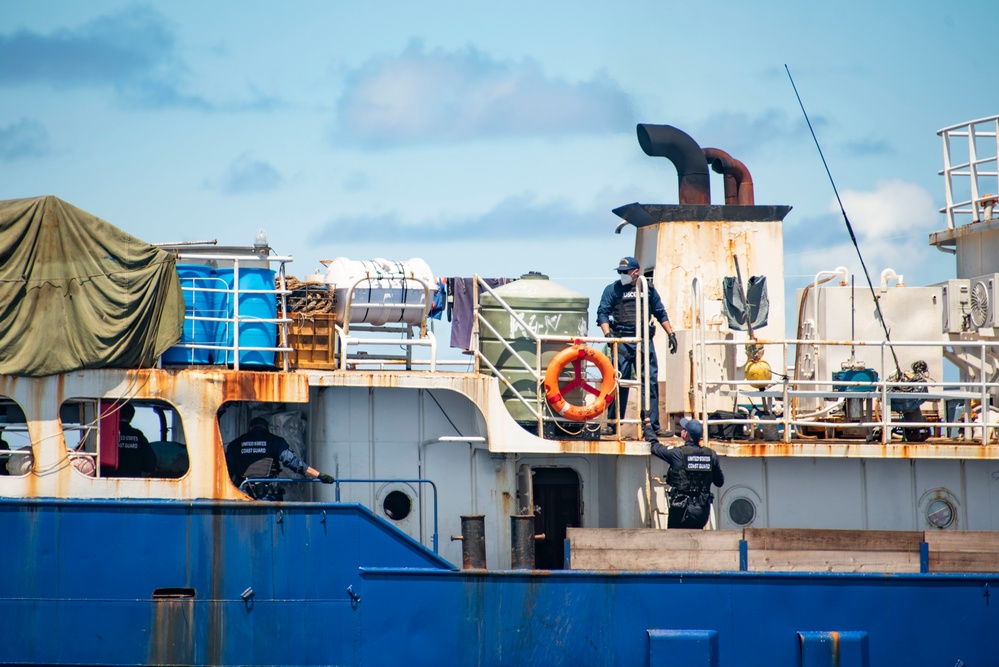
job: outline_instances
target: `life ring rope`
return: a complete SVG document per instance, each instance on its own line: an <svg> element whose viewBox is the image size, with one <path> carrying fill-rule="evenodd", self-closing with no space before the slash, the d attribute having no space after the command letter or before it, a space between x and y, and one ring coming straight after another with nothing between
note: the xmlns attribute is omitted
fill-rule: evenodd
<svg viewBox="0 0 999 667"><path fill-rule="evenodd" d="M617 382L617 373L608 357L592 347L586 346L577 340L575 344L557 353L548 364L544 380L544 387L546 399L554 411L563 417L575 421L584 421L595 418L604 412L613 403ZM597 398L591 403L582 405L570 404L564 395L576 389L581 389ZM587 381L583 368L583 361L591 362L601 373L601 382L599 390ZM560 385L559 380L564 369L571 364L573 371L573 379L564 385Z"/></svg>

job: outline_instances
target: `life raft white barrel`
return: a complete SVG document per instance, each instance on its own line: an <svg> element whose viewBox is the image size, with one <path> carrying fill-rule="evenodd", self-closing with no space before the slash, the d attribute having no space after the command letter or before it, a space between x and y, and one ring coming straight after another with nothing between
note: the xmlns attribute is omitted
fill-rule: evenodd
<svg viewBox="0 0 999 667"><path fill-rule="evenodd" d="M377 325L400 323L419 325L429 286L429 297L432 301L436 291L436 281L428 265L424 260L417 258L401 261L394 261L378 258L371 260L351 260L342 256L331 260L323 260L326 270L322 277L323 282L332 285L335 295L335 309L337 321L346 322L348 294L353 287L350 322Z"/></svg>

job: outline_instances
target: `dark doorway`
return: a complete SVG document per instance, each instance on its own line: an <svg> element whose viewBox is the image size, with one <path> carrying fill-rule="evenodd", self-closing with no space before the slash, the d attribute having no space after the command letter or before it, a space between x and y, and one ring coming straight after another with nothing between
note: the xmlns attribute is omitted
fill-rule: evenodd
<svg viewBox="0 0 999 667"><path fill-rule="evenodd" d="M544 534L545 538L535 544L535 565L537 569L564 569L564 541L566 537L566 527L580 527L580 480L578 474L570 468L533 468L533 500L538 509L535 518L535 534Z"/></svg>

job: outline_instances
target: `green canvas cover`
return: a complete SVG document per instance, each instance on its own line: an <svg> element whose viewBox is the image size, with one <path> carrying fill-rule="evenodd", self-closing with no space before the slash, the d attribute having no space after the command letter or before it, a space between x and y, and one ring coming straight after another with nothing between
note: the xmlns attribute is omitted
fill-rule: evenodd
<svg viewBox="0 0 999 667"><path fill-rule="evenodd" d="M37 377L90 368L128 368L151 367L165 350L180 340L183 331L184 301L173 255L138 239L100 219L53 196L0 201L0 374Z"/></svg>

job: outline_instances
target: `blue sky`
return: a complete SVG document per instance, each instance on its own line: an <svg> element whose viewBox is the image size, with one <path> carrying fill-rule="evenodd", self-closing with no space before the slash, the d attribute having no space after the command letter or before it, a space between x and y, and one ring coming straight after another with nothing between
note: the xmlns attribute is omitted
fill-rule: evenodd
<svg viewBox="0 0 999 667"><path fill-rule="evenodd" d="M225 244L249 244L262 228L277 252L295 256L290 272L301 277L319 268L321 258L424 258L436 275L516 276L533 269L591 297L591 312L619 257L633 251L634 231L615 236L613 208L631 202L676 204L676 174L669 162L644 156L634 135L637 122L675 125L703 145L722 148L747 165L753 176L757 203L793 205L784 227L788 286L802 285L819 269L857 266L841 216L783 67L793 73L874 277L889 265L917 285L952 276L954 258L926 245L927 233L943 228L940 127L999 113L999 97L991 48L999 23L993 4L984 0L860 2L517 2L478 7L462 2L166 2L3 0L0 12L0 199L53 194L149 242L213 239ZM712 182L714 203L723 203L721 177Z"/></svg>

